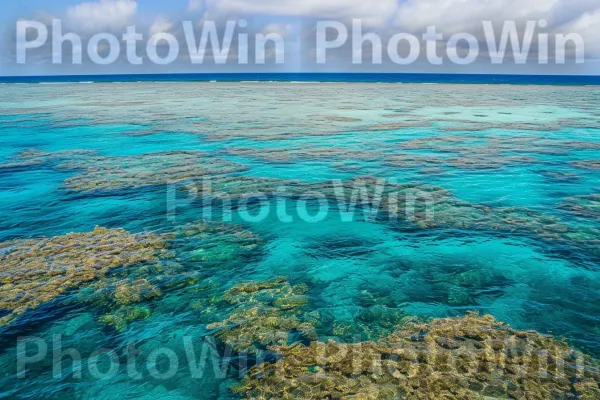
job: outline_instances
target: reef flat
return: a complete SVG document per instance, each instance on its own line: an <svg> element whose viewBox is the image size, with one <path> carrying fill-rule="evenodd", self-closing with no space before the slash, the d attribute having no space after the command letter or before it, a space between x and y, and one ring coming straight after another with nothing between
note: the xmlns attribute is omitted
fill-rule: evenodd
<svg viewBox="0 0 600 400"><path fill-rule="evenodd" d="M298 399L599 399L600 319L600 119L599 88L568 87L382 84L205 83L145 82L119 85L119 99L114 94L115 84L0 85L0 200L3 207L0 234L0 398L37 398ZM21 371L16 360L25 356L30 360Z"/></svg>

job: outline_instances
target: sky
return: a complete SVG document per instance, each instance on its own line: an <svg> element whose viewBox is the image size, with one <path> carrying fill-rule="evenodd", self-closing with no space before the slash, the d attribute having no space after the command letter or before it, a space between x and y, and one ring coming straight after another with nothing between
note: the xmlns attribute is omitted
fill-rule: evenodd
<svg viewBox="0 0 600 400"><path fill-rule="evenodd" d="M600 75L600 1L596 0L301 0L78 0L21 0L2 2L0 17L0 75L37 75L135 73L212 72L402 72L456 73L573 74ZM247 22L247 29L235 31L248 33L251 58L248 64L240 64L237 50L246 46L236 35L226 65L216 64L210 51L202 64L191 64L189 52L182 51L170 65L157 65L144 56L145 44L139 48L144 61L141 65L132 65L126 60L124 47L118 60L109 65L96 65L87 58L86 44L93 35L100 32L108 32L121 37L127 27L133 25L144 37L144 44L152 34L169 33L179 40L182 49L187 48L182 22L190 21L199 33L207 21L215 21L220 30L225 29L225 20L238 21L242 19ZM467 33L476 37L480 48L479 57L468 65L458 65L445 59L442 65L431 64L423 47L415 62L403 66L389 60L387 41L396 33L409 33L420 37L430 25L445 37L437 43L442 54L449 48L448 39L457 33ZM63 45L67 61L59 65L52 62L52 55L56 50L49 45L28 52L26 64L17 64L16 51L17 21L34 20L50 26L53 19L61 19L64 33L73 32L83 39L83 65L74 65L70 62L71 48ZM350 27L353 19L361 19L363 33L377 33L382 40L382 64L371 64L372 53L379 50L368 41L363 47L363 64L353 63L352 46L348 44L328 52L327 63L316 64L316 25L318 21L337 21ZM499 38L503 21L515 21L522 36L527 21L544 21L543 28L537 26L528 60L524 65L507 62L497 65L490 62L489 48L482 27L482 21L491 21ZM565 65L556 65L553 34L579 34L585 42L585 63L575 63L575 50L568 47ZM276 65L277 53L274 47L268 49L265 64L256 64L253 55L255 33L264 34L277 33L285 40L284 62ZM550 35L550 55L542 56L540 32ZM464 41L453 44L457 53L465 57L468 53ZM398 53L409 53L401 44ZM161 55L168 53L163 43ZM543 57L547 63L539 64Z"/></svg>

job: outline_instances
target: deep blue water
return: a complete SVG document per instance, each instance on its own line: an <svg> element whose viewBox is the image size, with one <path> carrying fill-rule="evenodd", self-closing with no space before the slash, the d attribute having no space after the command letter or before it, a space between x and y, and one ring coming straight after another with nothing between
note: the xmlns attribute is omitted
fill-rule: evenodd
<svg viewBox="0 0 600 400"><path fill-rule="evenodd" d="M450 84L502 84L525 85L558 85L577 86L600 85L600 76L535 75L502 75L480 74L427 74L403 73L399 74L391 73L212 73L188 74L145 74L50 76L4 77L0 76L0 82L9 83L67 82L80 82L84 81L105 82L206 82L214 80L225 82L256 81L301 82L351 82L374 83L427 83Z"/></svg>

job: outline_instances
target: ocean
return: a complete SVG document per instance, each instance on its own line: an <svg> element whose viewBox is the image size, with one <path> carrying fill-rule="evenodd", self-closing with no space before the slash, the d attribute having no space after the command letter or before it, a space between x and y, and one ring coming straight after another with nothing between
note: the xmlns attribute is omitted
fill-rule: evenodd
<svg viewBox="0 0 600 400"><path fill-rule="evenodd" d="M0 76L0 83L52 83L75 82L208 82L212 81L223 82L243 82L247 81L264 82L326 82L363 83L426 83L449 84L493 84L516 85L553 85L576 86L600 86L600 77L583 75L551 75L467 74L431 74L409 73L179 73L177 74L134 74L106 75L73 75L51 76Z"/></svg>
<svg viewBox="0 0 600 400"><path fill-rule="evenodd" d="M289 353L310 354L311 346L391 342L398 346L432 345L448 355L494 348L499 339L525 340L532 347L558 343L591 358L600 358L600 97L599 77L340 74L211 75L0 78L0 193L0 336L0 398L29 399L145 398L194 399L265 398L343 398L378 392L378 398L411 398L409 371L379 379L371 372L346 373L338 361L286 365ZM466 391L498 399L534 393L506 367L505 383L494 368L469 372L431 371L429 378L442 373L461 390L420 382L422 390L441 390L428 398L467 398ZM552 387L555 397L598 393L582 375ZM261 364L283 368L257 384L246 368ZM394 351L366 346L370 353L392 363ZM451 333L439 327L454 321L473 328ZM539 386L554 384L557 374L532 377ZM491 315L501 326L473 315Z"/></svg>

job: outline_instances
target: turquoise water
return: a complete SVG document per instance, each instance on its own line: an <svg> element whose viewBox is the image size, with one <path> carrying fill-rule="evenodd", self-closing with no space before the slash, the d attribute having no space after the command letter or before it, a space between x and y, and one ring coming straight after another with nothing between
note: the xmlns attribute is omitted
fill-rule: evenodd
<svg viewBox="0 0 600 400"><path fill-rule="evenodd" d="M237 398L227 389L240 375L237 364L219 378L210 367L201 377L191 377L183 337L191 337L199 354L204 339L216 333L206 325L227 319L233 308L218 299L236 283L286 277L292 285L307 284L308 310L320 314L319 337L343 340L376 340L388 326L376 318L365 318L365 312L409 316L428 318L462 315L469 310L488 313L512 326L568 338L572 345L600 358L600 197L600 124L600 89L579 87L456 85L237 83L154 83L148 82L44 85L0 85L0 199L3 209L0 221L0 241L59 237L71 232L90 232L97 226L136 233L168 234L170 256L163 271L141 273L132 265L82 283L23 311L2 328L2 350L0 354L0 398ZM52 356L31 365L27 379L17 379L17 337L39 336L51 345L59 334L64 348L75 348L87 361L98 348L114 350L120 359L113 377L97 381L85 367L80 379L69 373L71 365L66 357L63 378L52 377ZM430 202L416 202L416 218L408 218L403 208L390 218L384 205L373 219L359 206L351 219L331 190L331 181L339 179L347 194L360 189L358 177L382 178L390 190L410 183L417 194L436 193ZM123 279L132 282L141 274L162 294L135 302L149 313L117 329L102 318L115 309L92 301L94 283ZM218 204L213 207L214 228L199 236L179 234L206 215L207 204L201 196L192 197L184 185L209 179L233 200L232 218L224 218ZM166 380L150 375L147 363L140 362L140 379L130 378L123 352L134 342L143 361L155 348L169 348L182 360L179 369ZM320 193L330 204L320 221L312 223L296 211L304 193ZM12 245L3 244L0 258L1 291L20 277L18 270L7 268ZM320 211L314 197L303 202L310 216ZM263 203L242 200L256 191L267 193ZM285 204L292 220L287 222L275 209ZM289 196L274 196L277 187L286 187ZM2 306L0 317L11 314L12 307ZM245 218L245 209L252 217L267 209L262 218ZM11 300L18 302L26 296L21 293ZM164 356L156 368L166 368ZM368 185L369 197L376 191Z"/></svg>

